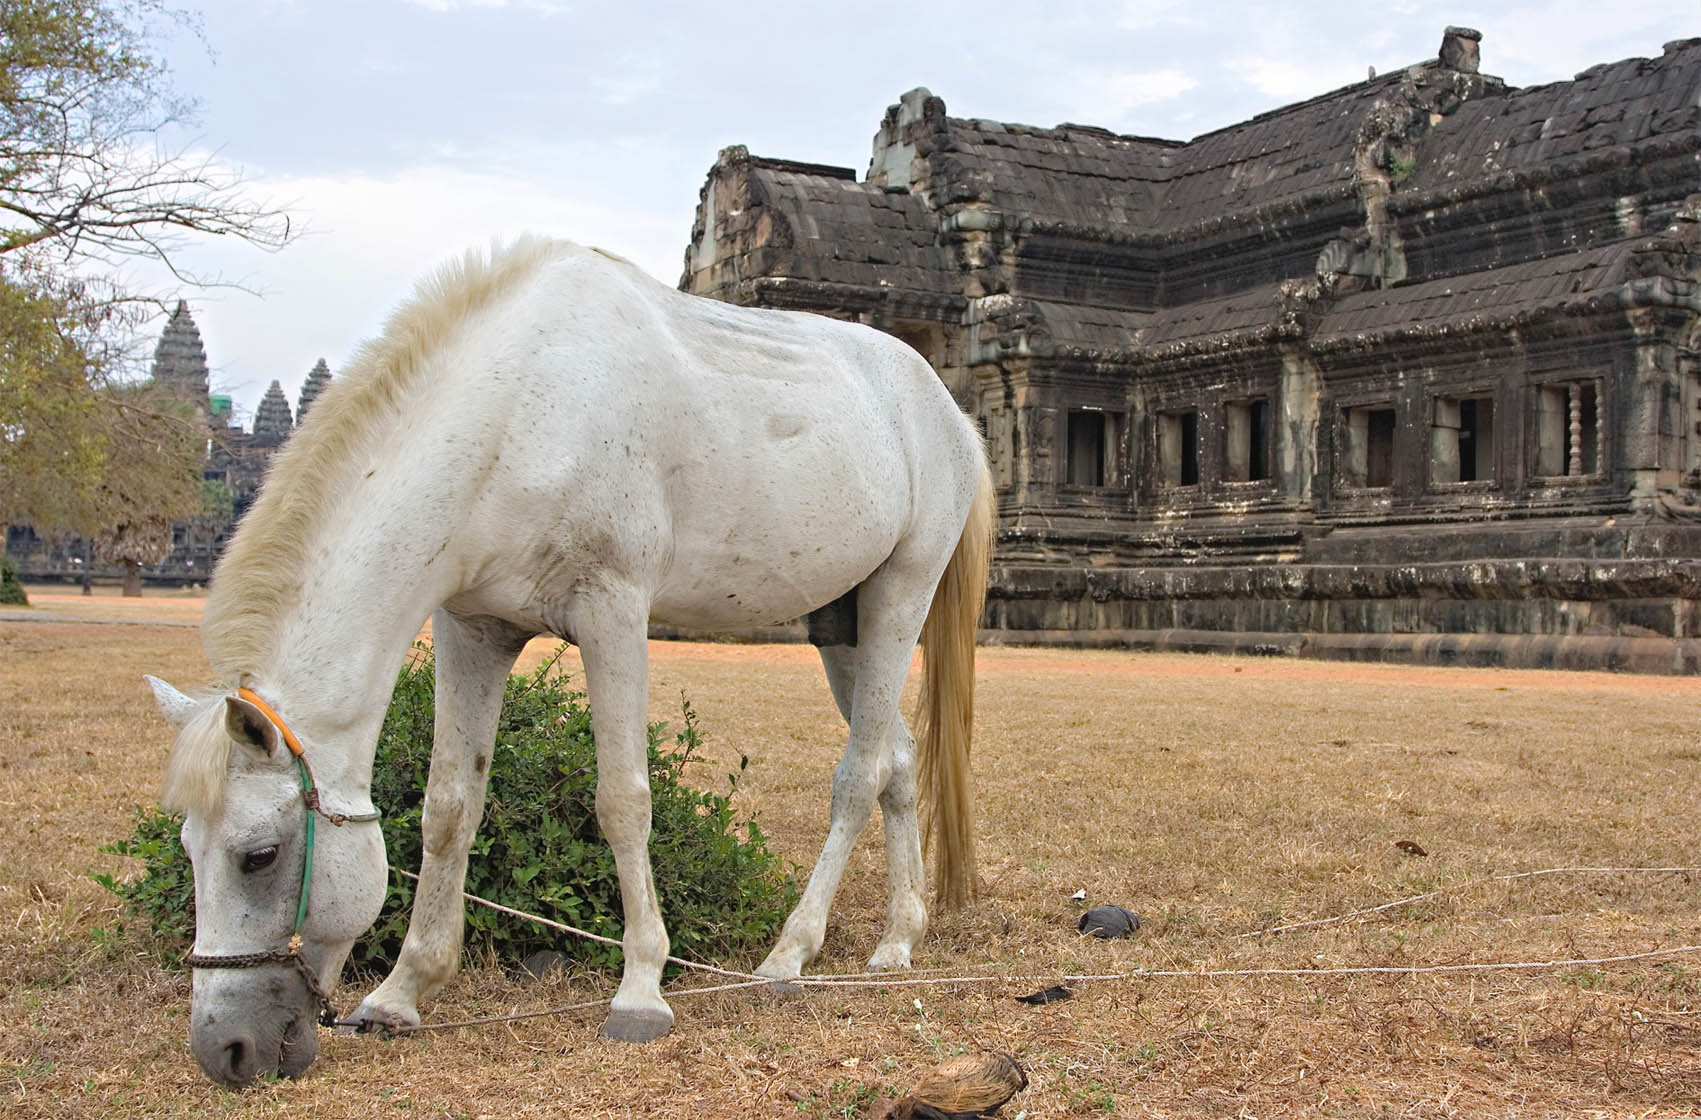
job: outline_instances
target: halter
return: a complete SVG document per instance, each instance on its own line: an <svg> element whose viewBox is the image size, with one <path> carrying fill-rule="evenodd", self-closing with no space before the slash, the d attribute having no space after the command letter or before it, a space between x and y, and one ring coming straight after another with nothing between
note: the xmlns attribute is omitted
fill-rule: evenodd
<svg viewBox="0 0 1701 1120"><path fill-rule="evenodd" d="M370 822L382 819L379 811L357 814L332 813L323 808L318 789L299 738L271 705L250 689L243 687L238 690L238 696L258 709L276 728L296 762L305 814L305 851L301 884L295 922L286 948L242 954L207 956L192 952L184 961L190 968L248 968L277 963L293 965L320 1006L319 1023L326 1026L336 1025L337 1017L329 996L300 953L303 929L308 909L315 847L315 817L323 817L336 827L351 822Z"/></svg>

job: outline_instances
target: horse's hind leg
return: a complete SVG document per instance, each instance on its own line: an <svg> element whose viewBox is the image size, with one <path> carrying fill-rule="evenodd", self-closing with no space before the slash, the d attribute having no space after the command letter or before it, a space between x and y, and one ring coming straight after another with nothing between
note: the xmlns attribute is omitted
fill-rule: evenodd
<svg viewBox="0 0 1701 1120"><path fill-rule="evenodd" d="M920 891L923 876L915 810L913 746L899 710L899 699L937 575L925 561L917 570L900 563L897 556L859 588L857 647L824 646L821 652L836 702L851 726L846 752L834 774L828 836L802 897L758 973L781 981L796 978L824 941L827 916L853 845L868 821L877 798L886 814L889 901L887 929L871 963L874 968L902 967L925 928L926 914Z"/></svg>
<svg viewBox="0 0 1701 1120"><path fill-rule="evenodd" d="M879 800L884 824L888 901L886 928L868 964L872 970L889 970L909 967L911 952L926 930L925 877L917 815L915 742L902 717L892 722L892 732L881 747L878 769ZM827 645L819 649L832 693L842 716L849 722L855 681L860 668L859 649L842 645Z"/></svg>
<svg viewBox="0 0 1701 1120"><path fill-rule="evenodd" d="M908 727L900 716L891 741L889 770L879 796L884 821L888 886L888 906L885 930L869 961L869 968L876 971L909 968L912 952L927 929L927 911L924 895L926 881L917 811L916 745Z"/></svg>
<svg viewBox="0 0 1701 1120"><path fill-rule="evenodd" d="M465 922L462 898L469 849L481 817L490 760L507 676L530 634L490 618L461 618L439 609L432 618L436 687L434 743L421 823L423 853L409 927L397 963L385 981L366 998L347 1021L361 1029L409 1027L419 1024L418 1003L451 978L459 964Z"/></svg>

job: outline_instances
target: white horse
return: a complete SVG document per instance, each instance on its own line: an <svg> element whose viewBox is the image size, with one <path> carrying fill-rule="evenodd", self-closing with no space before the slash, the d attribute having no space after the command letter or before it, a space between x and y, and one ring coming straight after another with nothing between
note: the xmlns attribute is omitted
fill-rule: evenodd
<svg viewBox="0 0 1701 1120"><path fill-rule="evenodd" d="M648 859L647 624L722 631L810 616L834 698L850 727L847 750L834 775L828 838L801 900L759 973L783 982L817 954L848 853L878 800L885 816L889 914L870 967L904 968L927 923L918 788L938 855L938 898L952 906L972 892L973 858L967 771L975 629L984 594L994 504L980 437L924 360L881 332L816 316L738 308L669 290L617 256L531 238L444 269L417 292L329 389L278 458L216 573L202 626L207 657L231 691L197 700L152 681L162 710L179 728L161 800L186 812L183 840L195 866L197 920L190 1047L210 1078L236 1087L270 1071L299 1075L316 1057L315 1011L324 1011L350 946L377 918L387 884L385 849L369 794L376 738L399 665L424 621L432 618L437 670L435 744L422 821L424 851L411 924L395 969L353 1012L352 1023L376 1029L418 1025L418 1004L454 974L462 951L463 883L506 677L526 640L548 632L580 646L597 733L597 817L616 859L622 891L625 970L603 1031L614 1040L649 1041L672 1028L659 983L668 944ZM899 715L900 695L918 636L926 658L920 749Z"/></svg>

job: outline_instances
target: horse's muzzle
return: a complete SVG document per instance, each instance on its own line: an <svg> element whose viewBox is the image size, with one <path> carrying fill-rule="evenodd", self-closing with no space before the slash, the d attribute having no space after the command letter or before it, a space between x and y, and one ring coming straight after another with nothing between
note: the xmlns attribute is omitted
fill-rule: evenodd
<svg viewBox="0 0 1701 1120"><path fill-rule="evenodd" d="M317 1003L293 971L268 968L247 973L240 978L248 983L216 983L205 993L198 991L191 1013L190 1048L197 1062L210 1079L226 1088L241 1089L266 1076L297 1077L310 1067L318 1053ZM232 974L221 980L237 979Z"/></svg>

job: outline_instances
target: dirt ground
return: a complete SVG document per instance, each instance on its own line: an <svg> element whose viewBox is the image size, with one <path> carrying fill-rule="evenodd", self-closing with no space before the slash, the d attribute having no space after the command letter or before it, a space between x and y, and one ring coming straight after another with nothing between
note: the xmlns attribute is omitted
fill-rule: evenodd
<svg viewBox="0 0 1701 1120"><path fill-rule="evenodd" d="M187 1053L188 976L159 969L89 874L132 870L97 847L127 834L136 807L150 803L170 738L139 677L152 672L185 687L207 684L193 595L82 598L74 589L34 589L32 608L0 610L0 1006L0 1114L15 1115L854 1117L952 1054L989 1047L1016 1055L1033 1082L1003 1116L1664 1116L1701 1114L1701 950L1615 963L1488 971L1410 971L1469 963L1575 961L1701 945L1701 885L1696 872L1567 871L1507 881L1494 876L1566 868L1690 867L1701 769L1696 680L1595 674L1445 670L1278 660L990 648L980 655L976 756L981 898L970 910L937 916L917 959L920 980L994 975L996 982L675 998L675 1033L645 1048L602 1042L596 1013L393 1040L325 1035L319 1061L304 1078L232 1094L208 1084ZM785 856L808 868L825 831L828 785L844 736L813 653L807 647L652 643L652 718L675 716L682 689L699 712L709 760L696 774L707 784L749 754L738 796ZM469 969L425 1010L428 1022L538 1008L607 996L608 978L582 976L524 986L490 966ZM884 902L878 821L857 847L817 971L858 972L877 938ZM1077 893L1138 911L1145 924L1130 941L1101 942L1076 935ZM1012 998L1074 974L1126 974L1142 969L1191 975L1073 983L1073 999L1031 1008ZM1431 891L1433 896L1344 922L1252 937L1274 925L1329 917ZM521 664L536 664L553 646L537 642Z"/></svg>

